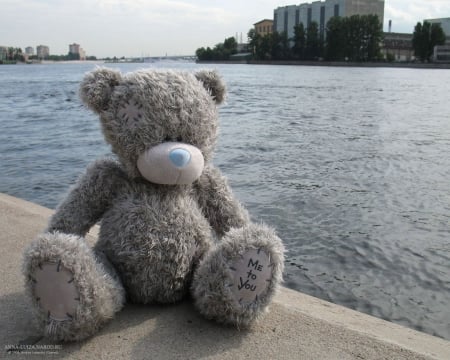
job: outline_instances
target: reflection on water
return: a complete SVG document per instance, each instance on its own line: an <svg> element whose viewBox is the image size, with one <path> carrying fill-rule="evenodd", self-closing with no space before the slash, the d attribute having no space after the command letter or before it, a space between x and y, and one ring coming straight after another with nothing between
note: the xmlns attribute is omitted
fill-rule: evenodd
<svg viewBox="0 0 450 360"><path fill-rule="evenodd" d="M237 196L249 209L255 221L261 219L277 228L288 249L285 277L286 286L333 302L436 335L450 339L450 239L450 201L449 188L450 168L450 129L448 97L450 90L450 70L379 69L218 65L229 87L228 101L221 109L221 135L214 162L228 176ZM85 166L96 157L110 151L102 139L97 118L82 107L77 97L77 86L82 76L92 65L70 65L55 65L0 67L0 140L1 160L0 191L51 207L55 206ZM195 64L166 63L150 65L199 69ZM143 64L120 65L126 72Z"/></svg>

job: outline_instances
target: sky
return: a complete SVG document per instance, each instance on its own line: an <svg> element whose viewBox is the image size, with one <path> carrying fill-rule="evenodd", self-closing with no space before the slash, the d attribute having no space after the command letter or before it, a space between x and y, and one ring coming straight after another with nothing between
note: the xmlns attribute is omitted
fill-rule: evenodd
<svg viewBox="0 0 450 360"><path fill-rule="evenodd" d="M122 57L193 55L198 47L213 46L236 34L245 41L248 30L257 22L264 19L273 19L273 10L280 6L298 4L312 1L258 0L195 0L191 1L177 0L0 0L0 46L12 46L24 49L28 46L47 45L53 55L67 54L69 44L78 43L90 55L100 58L117 56ZM450 0L385 0L385 13L384 30L387 31L388 19L392 20L392 31L412 33L416 22L429 18L450 17Z"/></svg>

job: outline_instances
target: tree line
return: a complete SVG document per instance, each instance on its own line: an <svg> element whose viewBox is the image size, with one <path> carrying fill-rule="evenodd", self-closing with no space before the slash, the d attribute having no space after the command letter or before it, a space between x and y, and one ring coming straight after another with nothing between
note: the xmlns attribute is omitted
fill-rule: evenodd
<svg viewBox="0 0 450 360"><path fill-rule="evenodd" d="M294 27L294 36L289 39L286 32L273 32L265 35L257 34L254 28L248 31L248 47L251 59L260 60L316 60L325 59L331 61L374 61L380 59L380 44L383 36L382 25L377 15L355 15L350 17L334 17L329 20L324 31L320 32L318 23L313 21L306 28L302 22ZM196 57L202 61L229 60L231 56L237 53L237 43L234 37L229 37L224 42L218 44L213 48L200 48L196 50Z"/></svg>
<svg viewBox="0 0 450 360"><path fill-rule="evenodd" d="M208 48L201 47L196 50L196 55L199 60L204 61L229 60L231 56L238 52L238 45L236 40L233 36L225 39L223 43L218 43L214 48L206 47Z"/></svg>
<svg viewBox="0 0 450 360"><path fill-rule="evenodd" d="M377 15L354 15L349 17L332 17L327 23L324 31L320 31L318 23L313 21L305 28L303 22L295 26L293 37L289 38L285 32L280 33L276 32L263 36L251 29L248 34L250 47L253 59L260 60L317 60L324 59L330 61L375 61L381 59L381 51L380 44L383 36L382 25Z"/></svg>
<svg viewBox="0 0 450 360"><path fill-rule="evenodd" d="M20 48L9 47L6 49L5 60L12 61L23 61L24 57L23 56L22 49Z"/></svg>
<svg viewBox="0 0 450 360"><path fill-rule="evenodd" d="M354 15L349 17L332 17L327 23L325 29L321 32L317 22L312 22L306 27L301 23L294 27L293 37L289 38L285 32L275 32L264 35L257 34L254 28L248 31L248 57L255 60L307 60L312 61L316 60L366 62L384 60L381 51L383 36L382 25L377 15ZM418 23L413 31L412 48L417 59L423 62L430 61L433 54L434 45L443 45L447 37L439 24L431 24L426 21L422 24ZM195 52L200 61L229 60L230 56L237 53L237 44L234 37L229 37L224 42L218 44L213 48L200 48ZM387 60L394 60L393 54L387 54Z"/></svg>
<svg viewBox="0 0 450 360"><path fill-rule="evenodd" d="M413 34L412 45L414 50L415 56L423 62L427 62L431 61L435 45L441 45L445 44L446 39L446 35L443 30L440 24L433 23L433 24L426 21L422 23L418 22L415 27Z"/></svg>

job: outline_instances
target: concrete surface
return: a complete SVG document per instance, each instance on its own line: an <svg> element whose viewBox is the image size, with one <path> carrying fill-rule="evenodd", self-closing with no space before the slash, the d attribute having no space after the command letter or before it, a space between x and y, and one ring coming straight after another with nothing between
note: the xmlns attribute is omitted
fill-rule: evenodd
<svg viewBox="0 0 450 360"><path fill-rule="evenodd" d="M450 359L450 342L363 314L284 288L272 304L269 313L249 330L240 331L208 321L199 316L188 300L176 305L164 306L145 306L129 305L97 335L80 343L51 343L36 333L24 294L20 269L23 249L45 226L52 210L0 193L0 269L1 273L0 294L0 331L1 347L0 358L109 359L334 359ZM21 352L8 350L12 346L23 348ZM95 241L95 228L89 242Z"/></svg>

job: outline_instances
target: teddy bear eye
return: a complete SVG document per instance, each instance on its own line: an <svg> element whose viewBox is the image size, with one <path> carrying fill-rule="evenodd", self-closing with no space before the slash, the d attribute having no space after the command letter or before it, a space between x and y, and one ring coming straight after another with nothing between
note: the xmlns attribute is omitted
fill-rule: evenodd
<svg viewBox="0 0 450 360"><path fill-rule="evenodd" d="M167 135L164 139L165 142L170 142L174 141L181 142L183 141L183 138L180 136L179 136L175 138L168 136Z"/></svg>

